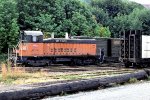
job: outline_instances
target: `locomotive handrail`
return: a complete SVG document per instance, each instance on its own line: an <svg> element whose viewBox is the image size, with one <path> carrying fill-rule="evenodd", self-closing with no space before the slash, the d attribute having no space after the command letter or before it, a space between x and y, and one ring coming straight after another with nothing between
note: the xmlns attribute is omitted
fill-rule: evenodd
<svg viewBox="0 0 150 100"><path fill-rule="evenodd" d="M10 53L10 50L7 52L11 54L7 54L9 55L8 58L9 62L11 58L12 60L14 56L14 63L16 66L17 60L17 47L19 47L19 45L21 42L21 40L18 40L20 41L16 44L18 45L13 46L12 51L12 53Z"/></svg>

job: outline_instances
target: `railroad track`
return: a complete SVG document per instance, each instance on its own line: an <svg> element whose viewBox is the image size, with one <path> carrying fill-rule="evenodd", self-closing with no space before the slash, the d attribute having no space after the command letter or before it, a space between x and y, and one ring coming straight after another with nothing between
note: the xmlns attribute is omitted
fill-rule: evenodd
<svg viewBox="0 0 150 100"><path fill-rule="evenodd" d="M15 79L14 82L15 84L19 82L20 84L25 83L23 84L35 83L50 82L59 83L65 81L72 81L77 80L99 78L113 76L124 74L127 74L132 73L138 71L139 71L139 69L127 68L117 66L115 67L107 66L106 63L104 68L104 66L102 67L93 65L87 66L66 66L60 65L62 66L57 65L45 67L13 67L11 71L12 72L17 73L24 73L20 75L24 76L20 78L19 77L16 81ZM113 66L117 65L116 63L115 65L111 65ZM18 71L16 72L14 71Z"/></svg>
<svg viewBox="0 0 150 100"><path fill-rule="evenodd" d="M108 72L111 72L119 70L118 74L119 72L120 74L120 70L130 70L128 69L132 70L136 70L138 69L127 68L123 67L125 66L120 63L106 63L108 64L95 65L79 66L69 66L59 65L55 65L40 67L25 67L21 66L17 67L12 67L12 69L17 69L15 68L22 70L24 70L28 72L44 71L51 72L87 72L87 73L91 71L102 70L108 70ZM0 73L1 71L1 65L0 67Z"/></svg>

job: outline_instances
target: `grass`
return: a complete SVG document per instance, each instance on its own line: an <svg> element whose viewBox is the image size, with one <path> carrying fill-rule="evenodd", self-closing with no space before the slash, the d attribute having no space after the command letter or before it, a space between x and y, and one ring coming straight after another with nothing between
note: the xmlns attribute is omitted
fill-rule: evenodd
<svg viewBox="0 0 150 100"><path fill-rule="evenodd" d="M76 73L70 73L68 74L64 73L58 74L54 72L55 73L48 72L44 72L40 70L31 72L27 71L26 71L24 67L19 68L17 67L11 68L10 64L8 64L2 63L1 66L0 80L0 84L30 84L34 83L49 82L55 81L70 80L87 79L101 77L116 75L124 74L125 73L130 73L134 71L130 70L125 70L121 71L117 70L116 71L108 70L101 70L97 72L92 72Z"/></svg>
<svg viewBox="0 0 150 100"><path fill-rule="evenodd" d="M8 84L12 84L12 82L20 78L27 78L28 77L24 70L18 70L17 68L13 68L13 70L10 66L10 64L8 64L2 63L1 66L0 82L3 83Z"/></svg>
<svg viewBox="0 0 150 100"><path fill-rule="evenodd" d="M7 65L3 63L1 65L1 71L2 69L0 76L0 83L3 84L22 84L33 83L40 82L40 78L43 77L44 79L45 81L46 79L46 73L42 72L31 73L24 71L26 70L22 68L20 69L16 68L18 67L11 68L10 65Z"/></svg>
<svg viewBox="0 0 150 100"><path fill-rule="evenodd" d="M20 68L22 69L16 68L18 67L11 68L9 64L6 64L2 63L1 66L0 80L0 84L4 84L8 85L13 84L25 84L38 83L43 82L54 81L56 80L54 76L56 75L50 75L46 72L40 72L42 71L35 72L31 72L33 73L25 71L25 68Z"/></svg>
<svg viewBox="0 0 150 100"><path fill-rule="evenodd" d="M101 77L107 76L118 75L123 74L126 72L122 73L124 72L119 72L105 71L104 72L102 71L100 72L96 72L83 74L79 74L65 75L56 75L55 78L57 79L70 80L83 79L87 79ZM127 71L126 73L131 73L131 71Z"/></svg>

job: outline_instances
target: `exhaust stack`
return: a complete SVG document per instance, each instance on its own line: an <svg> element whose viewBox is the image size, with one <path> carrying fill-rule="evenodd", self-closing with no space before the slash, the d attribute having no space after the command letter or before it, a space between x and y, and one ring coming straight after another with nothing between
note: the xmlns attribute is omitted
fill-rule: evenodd
<svg viewBox="0 0 150 100"><path fill-rule="evenodd" d="M69 36L67 32L65 34L65 39L69 39Z"/></svg>
<svg viewBox="0 0 150 100"><path fill-rule="evenodd" d="M52 32L51 37L52 38L56 38L54 36L54 32Z"/></svg>

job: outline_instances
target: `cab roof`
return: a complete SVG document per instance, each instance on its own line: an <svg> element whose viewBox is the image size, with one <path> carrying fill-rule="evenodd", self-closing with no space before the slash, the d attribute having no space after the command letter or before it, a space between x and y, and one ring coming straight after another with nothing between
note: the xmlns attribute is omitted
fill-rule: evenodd
<svg viewBox="0 0 150 100"><path fill-rule="evenodd" d="M42 35L44 34L40 31L24 31L25 35L38 36Z"/></svg>

